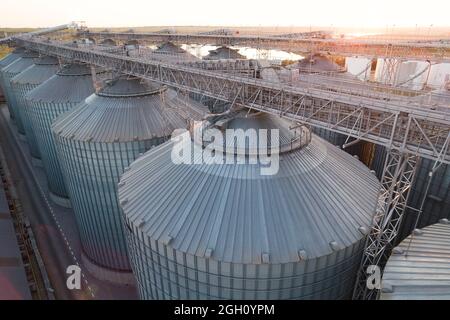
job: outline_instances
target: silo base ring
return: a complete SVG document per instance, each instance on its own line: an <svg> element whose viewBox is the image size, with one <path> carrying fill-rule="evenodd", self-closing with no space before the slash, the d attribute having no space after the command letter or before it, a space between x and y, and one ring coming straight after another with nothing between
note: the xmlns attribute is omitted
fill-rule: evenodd
<svg viewBox="0 0 450 320"><path fill-rule="evenodd" d="M106 281L111 283L123 285L130 285L135 286L136 284L134 276L132 271L126 272L128 271L119 271L110 269L100 266L96 264L88 257L82 251L81 258L82 264L91 275L98 279L102 281Z"/></svg>
<svg viewBox="0 0 450 320"><path fill-rule="evenodd" d="M49 192L49 196L52 201L53 202L58 205L65 208L72 208L71 203L69 198L59 196L51 192Z"/></svg>

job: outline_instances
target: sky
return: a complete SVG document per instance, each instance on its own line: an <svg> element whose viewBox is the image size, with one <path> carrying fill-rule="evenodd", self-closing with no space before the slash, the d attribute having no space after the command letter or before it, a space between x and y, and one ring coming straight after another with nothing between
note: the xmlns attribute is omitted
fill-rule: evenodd
<svg viewBox="0 0 450 320"><path fill-rule="evenodd" d="M427 26L450 26L450 0L300 0L138 0L1 0L0 11L0 27L38 27L53 26L74 21L85 21L88 27L184 26L191 25L200 26L215 25L238 26L309 26L352 27L363 28L395 26L402 27Z"/></svg>

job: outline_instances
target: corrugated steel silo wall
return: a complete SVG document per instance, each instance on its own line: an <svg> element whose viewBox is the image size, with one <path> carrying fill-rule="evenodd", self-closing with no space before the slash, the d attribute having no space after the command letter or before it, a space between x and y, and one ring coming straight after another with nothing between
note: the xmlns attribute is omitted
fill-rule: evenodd
<svg viewBox="0 0 450 320"><path fill-rule="evenodd" d="M8 107L10 114L11 118L14 119L19 130L21 125L21 124L20 120L17 120L17 117L15 113L15 107L13 107L17 104L15 95L11 86L11 80L15 75L8 73L3 73L3 86L7 95ZM24 133L23 128L22 126L22 133ZM20 129L19 132L21 132Z"/></svg>
<svg viewBox="0 0 450 320"><path fill-rule="evenodd" d="M17 99L16 110L23 126L24 130L30 150L31 156L35 158L41 158L38 144L33 130L31 124L30 117L27 111L27 104L26 95L32 90L37 87L37 85L27 84L22 84L14 83L11 85L15 93L16 99Z"/></svg>
<svg viewBox="0 0 450 320"><path fill-rule="evenodd" d="M417 225L418 229L429 225L437 223L442 218L450 218L450 165L442 165L434 174L425 201L422 214ZM434 165L434 161L422 158L417 169L415 181L409 197L408 205L413 208L419 209L424 197L429 179L428 175ZM405 214L399 236L398 241L400 241L409 235L413 230L418 215L417 211L407 208Z"/></svg>
<svg viewBox="0 0 450 320"><path fill-rule="evenodd" d="M0 64L0 85L3 90L3 92L7 105L10 115L11 119L14 119L14 116L11 110L10 104L11 102L11 98L10 87L6 84L10 82L5 82L4 76L4 72L1 70L6 67L10 64L20 59L20 56L13 53L5 56L3 59L0 60L3 64ZM15 55L15 58L13 58L13 54Z"/></svg>
<svg viewBox="0 0 450 320"><path fill-rule="evenodd" d="M71 201L78 223L82 246L85 254L98 265L115 270L130 270L122 220L122 215L117 198L117 186L119 179L125 168L141 154L166 140L161 138L143 141L108 143L99 143L66 139L55 134L55 139L58 155L68 189ZM100 230L94 226L103 226Z"/></svg>
<svg viewBox="0 0 450 320"><path fill-rule="evenodd" d="M68 194L60 164L58 158L53 134L51 130L52 122L60 115L68 111L77 105L74 103L57 103L35 102L28 101L28 108L31 122L35 135L36 140L39 146L41 153L42 162L46 173L50 191L55 194L64 198L68 198Z"/></svg>
<svg viewBox="0 0 450 320"><path fill-rule="evenodd" d="M436 223L442 218L450 218L450 165L442 165L434 174L424 205L417 227L421 228ZM418 165L415 180L409 195L408 206L411 207L406 209L396 242L398 243L409 235L413 230L418 215L417 211L412 209L419 209L424 196L428 182L428 175L434 165L434 161L422 158ZM378 177L381 179L383 172L384 165L386 157L386 148L381 146L376 146L375 156L372 162L371 169L375 170Z"/></svg>
<svg viewBox="0 0 450 320"><path fill-rule="evenodd" d="M356 273L360 264L362 251L365 243L364 239L344 249L318 259L310 259L300 262L281 264L255 264L249 265L222 262L202 257L198 257L177 251L159 242L153 241L145 237L139 229L132 230L127 226L127 237L130 253L130 259L138 285L138 289L141 299L228 299L349 299L352 293Z"/></svg>

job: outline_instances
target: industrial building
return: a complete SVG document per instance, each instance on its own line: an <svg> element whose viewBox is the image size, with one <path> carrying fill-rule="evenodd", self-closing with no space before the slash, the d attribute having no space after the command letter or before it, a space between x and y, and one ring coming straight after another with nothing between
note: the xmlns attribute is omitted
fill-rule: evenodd
<svg viewBox="0 0 450 320"><path fill-rule="evenodd" d="M385 41L364 41L289 35L257 35L209 31L205 33L90 31L82 27L72 34L63 33L71 24L2 40L18 48L0 61L0 81L10 112L2 107L0 117L8 146L17 144L16 156L22 153L31 180L46 182L37 186L32 202L41 196L48 212L46 231L60 234L65 249L54 250L83 269L83 291L77 298L94 298L103 285L112 294L137 290L140 299L374 299L421 298L431 292L444 299L449 268L436 263L444 259L450 213L450 105L447 67L450 57L445 43L401 42L387 53ZM274 175L262 175L264 165L255 154L261 145L246 136L216 141L213 132L226 135L227 130L279 131L279 143L267 136L269 154L279 156L279 169ZM281 50L302 54L305 58L291 64L268 59L246 59L239 51L239 47L260 50ZM378 264L384 271L382 291L366 287L367 266ZM416 275L424 294L410 295L412 284L404 281L415 267L424 272ZM175 163L172 152L178 147L192 151L192 163ZM201 59L193 54L190 45L217 47ZM204 151L235 162L203 163ZM429 273L442 274L443 285L436 291ZM41 158L42 168L28 164L28 150L33 158ZM244 148L227 148L244 140ZM61 279L56 294L66 291ZM36 231L43 227L35 221L30 222ZM59 265L50 271L66 272ZM198 134L212 144L198 140ZM14 142L15 137L28 141Z"/></svg>

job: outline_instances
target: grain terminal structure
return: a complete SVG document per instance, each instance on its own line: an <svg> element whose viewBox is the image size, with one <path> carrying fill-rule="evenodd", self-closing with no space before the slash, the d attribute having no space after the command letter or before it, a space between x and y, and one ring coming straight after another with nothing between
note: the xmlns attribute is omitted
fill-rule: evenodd
<svg viewBox="0 0 450 320"><path fill-rule="evenodd" d="M51 197L54 202L65 207L69 207L70 203L66 186L57 155L53 134L51 130L51 124L58 116L70 110L77 105L94 92L91 70L89 66L75 63L75 64L64 65L56 74L30 92L27 97L30 119L42 157L43 166L46 173Z"/></svg>
<svg viewBox="0 0 450 320"><path fill-rule="evenodd" d="M56 58L47 56L36 59L33 65L32 65L16 76L11 79L11 86L16 95L17 101L16 110L24 129L26 137L30 150L31 155L34 159L34 163L37 163L37 160L41 158L39 149L31 122L26 97L28 93L55 74L59 67L59 63Z"/></svg>
<svg viewBox="0 0 450 320"><path fill-rule="evenodd" d="M175 164L171 161L172 141L151 150L132 164L121 180L119 187L119 197L126 221L131 259L141 299L334 299L350 297L372 215L379 185L377 178L360 162L316 136L309 142L293 147L292 143L296 137L284 120L265 114L257 114L244 117L239 116L220 123L217 129L233 128L280 129L281 150L287 148L285 153L280 154L280 167L277 175L260 175L261 164L201 164L195 165ZM250 145L239 157L246 157L254 146Z"/></svg>
<svg viewBox="0 0 450 320"><path fill-rule="evenodd" d="M119 178L127 166L142 153L170 138L173 130L177 128L186 128L188 119L200 119L206 112L205 108L190 100L185 99L172 90L134 78L121 77L111 81L97 93L93 94L77 107L59 117L54 123L52 129L55 135L58 154L63 170L80 232L84 262L92 273L98 277L118 282L127 283L132 281L127 253L125 237L116 194Z"/></svg>

